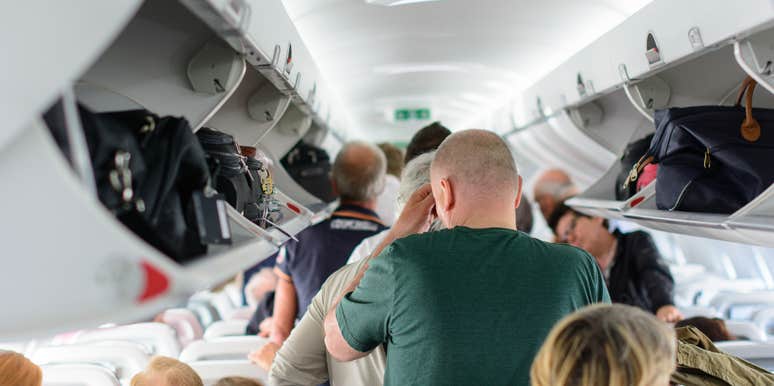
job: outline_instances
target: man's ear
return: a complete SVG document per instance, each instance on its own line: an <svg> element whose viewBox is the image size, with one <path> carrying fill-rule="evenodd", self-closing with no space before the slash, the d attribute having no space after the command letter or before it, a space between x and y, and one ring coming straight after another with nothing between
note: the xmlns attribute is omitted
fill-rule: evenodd
<svg viewBox="0 0 774 386"><path fill-rule="evenodd" d="M455 196L455 191L453 186L450 180L442 177L439 182L440 187L442 195L441 200L440 204L445 213L452 209L456 201Z"/></svg>
<svg viewBox="0 0 774 386"><path fill-rule="evenodd" d="M523 185L521 176L518 176L518 183L515 202L514 204L514 208L518 208L521 203L522 191L522 187Z"/></svg>

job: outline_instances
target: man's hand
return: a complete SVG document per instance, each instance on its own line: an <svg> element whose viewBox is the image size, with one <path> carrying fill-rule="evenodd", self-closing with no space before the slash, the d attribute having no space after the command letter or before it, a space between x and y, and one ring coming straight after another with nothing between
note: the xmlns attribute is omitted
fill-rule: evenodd
<svg viewBox="0 0 774 386"><path fill-rule="evenodd" d="M393 225L390 232L393 239L397 239L418 233L422 233L427 231L435 217L433 210L435 203L430 184L425 184L412 194L409 198L400 215Z"/></svg>
<svg viewBox="0 0 774 386"><path fill-rule="evenodd" d="M675 306L671 305L666 305L659 308L656 313L656 317L660 320L669 323L674 323L678 322L683 319L683 315L680 312Z"/></svg>
<svg viewBox="0 0 774 386"><path fill-rule="evenodd" d="M248 354L248 358L251 362L256 364L260 367L267 372L269 372L272 364L277 352L281 346L273 342L269 342L257 350L252 352Z"/></svg>

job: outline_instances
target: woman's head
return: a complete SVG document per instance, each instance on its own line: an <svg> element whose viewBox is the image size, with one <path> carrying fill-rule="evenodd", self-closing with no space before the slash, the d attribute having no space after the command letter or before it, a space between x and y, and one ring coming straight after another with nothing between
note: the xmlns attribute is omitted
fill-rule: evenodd
<svg viewBox="0 0 774 386"><path fill-rule="evenodd" d="M0 351L0 385L29 386L41 386L42 382L42 372L40 368L21 354L10 351Z"/></svg>
<svg viewBox="0 0 774 386"><path fill-rule="evenodd" d="M131 379L131 386L203 386L203 381L195 371L188 365L175 359L161 356L156 356L152 358L145 371L137 374Z"/></svg>
<svg viewBox="0 0 774 386"><path fill-rule="evenodd" d="M603 385L668 386L670 374L675 370L676 342L674 331L666 324L657 320L654 316L634 307L622 305L593 305L567 316L554 326L534 360L531 371L532 386L592 386Z"/></svg>

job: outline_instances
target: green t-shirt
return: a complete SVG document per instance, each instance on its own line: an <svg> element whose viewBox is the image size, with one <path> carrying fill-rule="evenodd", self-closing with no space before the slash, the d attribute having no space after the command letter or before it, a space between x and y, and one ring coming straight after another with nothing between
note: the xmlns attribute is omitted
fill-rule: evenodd
<svg viewBox="0 0 774 386"><path fill-rule="evenodd" d="M373 260L356 290L343 298L336 311L336 316L344 338L356 351L367 352L387 342L387 364L384 385L529 385L529 369L536 353L553 325L564 316L588 304L610 301L601 272L590 254L574 247L543 242L520 232L500 228L478 229L458 227L453 229L416 235L395 241Z"/></svg>

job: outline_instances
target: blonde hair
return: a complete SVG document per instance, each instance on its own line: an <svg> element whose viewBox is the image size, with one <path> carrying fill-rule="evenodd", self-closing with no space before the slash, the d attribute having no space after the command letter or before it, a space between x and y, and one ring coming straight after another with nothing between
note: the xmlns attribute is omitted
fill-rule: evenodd
<svg viewBox="0 0 774 386"><path fill-rule="evenodd" d="M0 385L29 386L41 386L42 382L42 372L40 368L24 356L18 353L10 351L0 351Z"/></svg>
<svg viewBox="0 0 774 386"><path fill-rule="evenodd" d="M130 386L161 386L150 381L154 375L163 377L165 383L163 386L203 386L203 382L199 375L188 365L175 359L161 356L154 356L149 363L145 371L137 374L131 379Z"/></svg>
<svg viewBox="0 0 774 386"><path fill-rule="evenodd" d="M226 377L219 380L217 382L214 386L263 386L259 381L251 378L242 377L236 376Z"/></svg>
<svg viewBox="0 0 774 386"><path fill-rule="evenodd" d="M600 304L587 307L564 318L552 329L533 362L530 373L532 386L584 386L613 385L648 386L669 384L669 376L675 370L676 354L676 340L674 332L667 324L657 320L654 316L634 307L623 305L604 305Z"/></svg>

